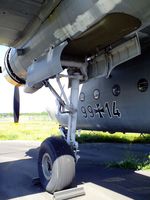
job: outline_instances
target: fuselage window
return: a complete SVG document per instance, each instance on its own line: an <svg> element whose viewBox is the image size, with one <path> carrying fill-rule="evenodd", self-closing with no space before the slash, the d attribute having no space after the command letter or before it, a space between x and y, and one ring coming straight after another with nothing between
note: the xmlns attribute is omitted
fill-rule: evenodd
<svg viewBox="0 0 150 200"><path fill-rule="evenodd" d="M85 101L85 95L82 91L80 94L79 100L80 98L80 101L83 101L81 102Z"/></svg>
<svg viewBox="0 0 150 200"><path fill-rule="evenodd" d="M112 92L114 96L119 96L121 91L120 86L116 84L116 86L115 84L112 88Z"/></svg>
<svg viewBox="0 0 150 200"><path fill-rule="evenodd" d="M97 100L100 98L100 91L97 89L95 89L93 93L93 97L96 101Z"/></svg>
<svg viewBox="0 0 150 200"><path fill-rule="evenodd" d="M146 92L148 88L148 80L144 79L140 79L137 84L137 87L140 92Z"/></svg>

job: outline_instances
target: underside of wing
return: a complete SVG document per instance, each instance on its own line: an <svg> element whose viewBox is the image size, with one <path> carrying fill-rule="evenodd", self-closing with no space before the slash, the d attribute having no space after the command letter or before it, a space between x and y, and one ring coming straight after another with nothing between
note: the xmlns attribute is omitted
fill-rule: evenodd
<svg viewBox="0 0 150 200"><path fill-rule="evenodd" d="M0 44L6 45L9 46L17 46L24 41L29 40L27 39L32 37L32 36L43 22L53 10L60 2L61 0L52 1L40 0L18 0L20 1L12 0L1 0L0 3Z"/></svg>

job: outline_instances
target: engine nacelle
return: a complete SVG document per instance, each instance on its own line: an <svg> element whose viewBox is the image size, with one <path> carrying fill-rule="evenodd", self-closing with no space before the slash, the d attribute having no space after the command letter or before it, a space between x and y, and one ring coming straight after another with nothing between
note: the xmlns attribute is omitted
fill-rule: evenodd
<svg viewBox="0 0 150 200"><path fill-rule="evenodd" d="M25 49L16 49L12 48L7 51L5 58L5 77L7 81L16 86L25 85L25 92L29 93L33 93L39 89L43 86L43 81L56 76L58 74L63 71L62 65L61 62L61 55L63 50L68 43L64 42L54 48L50 48L49 50L44 52L43 54L39 56L37 51L29 50L26 53Z"/></svg>
<svg viewBox="0 0 150 200"><path fill-rule="evenodd" d="M15 86L20 87L18 86L24 85L24 91L27 93L33 93L35 92L43 86L43 85L41 82L37 83L31 87L28 87L27 80L28 73L28 69L32 61L33 60L28 58L22 51L21 53L21 49L17 50L19 49L10 48L6 53L4 61L5 66L4 75L4 76L8 82ZM28 62L25 62L26 61Z"/></svg>
<svg viewBox="0 0 150 200"><path fill-rule="evenodd" d="M10 48L6 53L4 61L5 67L4 73L4 77L5 77L7 81L15 86L20 86L25 84L25 79L19 76L20 73L17 73L21 70L19 68L18 71L15 65L14 67L14 62L10 62L10 57L12 49Z"/></svg>

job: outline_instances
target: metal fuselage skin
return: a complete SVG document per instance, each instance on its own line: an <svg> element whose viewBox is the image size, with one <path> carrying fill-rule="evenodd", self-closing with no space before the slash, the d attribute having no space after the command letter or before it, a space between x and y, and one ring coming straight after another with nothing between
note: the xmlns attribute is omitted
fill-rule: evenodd
<svg viewBox="0 0 150 200"><path fill-rule="evenodd" d="M136 58L119 66L113 70L109 78L102 78L92 79L82 85L82 87L79 98L78 107L78 120L77 127L78 129L95 130L115 132L119 131L124 132L129 132L150 133L150 84L150 59L149 61L150 54L148 49L147 52ZM67 116L59 113L56 116L58 120L63 126L67 126ZM119 86L119 91L115 97L113 89L117 86ZM140 82L145 87L145 91L140 90ZM144 85L142 82L144 79Z"/></svg>
<svg viewBox="0 0 150 200"><path fill-rule="evenodd" d="M25 40L21 38L18 44L14 45L8 57L8 61L13 72L20 78L26 81L28 77L28 70L30 66L51 48L55 48L65 41L69 41L62 54L62 56L68 57L73 59L85 60L85 58L98 54L96 52L104 51L111 45L133 34L137 33L140 41L145 37L150 45L150 0L144 0L143 1L137 0L81 0L65 0L60 2L58 6L51 12L49 17L40 25L38 30L29 38ZM141 79L150 81L149 57L149 52L145 51L139 56L115 68L112 72L110 78L96 78L90 79L82 85L81 94L83 96L79 97L78 112L78 118L77 129L85 129L109 131L138 132L150 132L150 122L149 101L150 93L149 86L145 92L139 91L137 84ZM57 113L56 116L61 125L67 126L67 114L63 114ZM119 94L115 96L112 92L115 85L120 88ZM17 49L23 49L22 55L18 55Z"/></svg>
<svg viewBox="0 0 150 200"><path fill-rule="evenodd" d="M41 56L46 51L51 47L54 47L60 44L66 40L75 41L66 53L67 56L71 51L71 56L76 57L82 57L82 59L87 56L84 50L89 48L95 42L95 50L98 46L101 48L105 47L118 40L122 38L133 31L144 28L150 24L150 1L146 0L142 1L132 0L133 1L127 0L113 0L115 1L107 0L87 0L79 1L65 0L60 3L58 7L54 10L44 23L42 23L40 27L32 37L25 41L21 38L18 46L16 45L14 49L11 50L9 58L10 62L15 74L21 78L25 80L27 77L27 72L28 68L32 65L33 61ZM130 26L130 21L124 20L124 16L119 16L115 18L111 23L111 19L108 25L105 17L113 13L127 14L134 17L136 19L138 19L141 24L135 23L131 29L127 30L128 26ZM96 26L101 28L99 31L95 31L93 37L91 35L88 39L89 33L93 31ZM18 56L16 49L24 49L24 55ZM81 40L85 36L88 40ZM116 29L121 25L123 25L120 29ZM124 29L124 23L127 25ZM100 42L96 44L99 38ZM97 38L96 42L93 38ZM96 53L92 51L91 53ZM86 52L89 54L91 52ZM82 52L82 55L79 53ZM102 24L100 23L102 20ZM104 40L101 38L105 38Z"/></svg>

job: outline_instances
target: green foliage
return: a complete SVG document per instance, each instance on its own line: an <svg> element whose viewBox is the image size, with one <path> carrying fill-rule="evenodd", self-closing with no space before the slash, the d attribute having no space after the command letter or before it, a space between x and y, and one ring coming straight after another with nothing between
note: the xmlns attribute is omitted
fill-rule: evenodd
<svg viewBox="0 0 150 200"><path fill-rule="evenodd" d="M123 134L125 133L117 133L111 134L107 132L101 132L95 131L97 132L85 131L81 131L81 133L80 137L77 137L78 142L81 143L96 143L103 142L120 143L150 143L150 134L145 134L143 135L134 133L130 134L132 133Z"/></svg>
<svg viewBox="0 0 150 200"><path fill-rule="evenodd" d="M0 140L35 140L42 141L46 138L52 135L59 135L58 124L55 122L50 121L49 117L47 113L28 113L26 114L21 114L20 118L20 122L18 124L14 124L12 114L0 114ZM78 142L81 143L97 143L101 142L122 143L150 143L150 134L146 134L142 135L133 133L132 134L128 134L118 133L113 134L95 131L81 131L81 135L77 137Z"/></svg>
<svg viewBox="0 0 150 200"><path fill-rule="evenodd" d="M22 114L20 117L20 122L18 123L13 123L13 118L12 114L0 114L0 140L26 140L43 141L44 139L53 135L59 135L59 131L58 127L59 127L57 123L50 120L47 114L48 113L32 113L28 114ZM146 134L142 135L138 134L127 134L119 133L111 134L107 132L106 133L102 132L85 131L81 131L81 135L76 137L78 141L80 143L93 143L91 142L97 143L101 142L122 143L150 143L150 134ZM116 167L130 169L138 170L139 169L150 169L150 155L144 155L142 160L138 158L129 152L128 152L123 160L119 162L112 162L107 164L107 167Z"/></svg>
<svg viewBox="0 0 150 200"><path fill-rule="evenodd" d="M11 122L13 120L10 116L6 119L5 120L0 122L0 140L29 140L42 141L46 138L52 135L58 135L58 124L54 122L50 121L48 116L44 114L40 115L36 114L33 115L29 114L31 115L26 114L28 115L21 115L19 123L15 123Z"/></svg>
<svg viewBox="0 0 150 200"><path fill-rule="evenodd" d="M108 167L122 168L126 169L141 170L149 170L150 168L150 155L144 155L142 159L142 160L133 154L132 153L128 153L125 159L121 161L117 162L111 162L106 165Z"/></svg>

